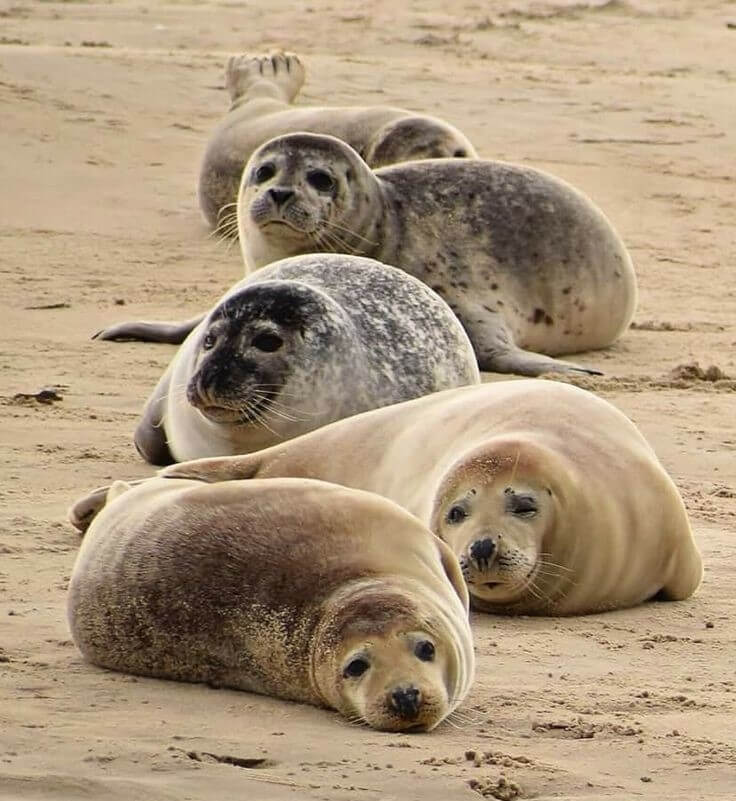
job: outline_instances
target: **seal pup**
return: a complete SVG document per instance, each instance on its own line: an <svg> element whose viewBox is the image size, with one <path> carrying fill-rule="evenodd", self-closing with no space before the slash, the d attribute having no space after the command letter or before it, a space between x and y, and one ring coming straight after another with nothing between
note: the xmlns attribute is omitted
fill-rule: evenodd
<svg viewBox="0 0 736 801"><path fill-rule="evenodd" d="M445 302L424 284L404 272L363 257L331 254L298 256L272 264L235 285L184 342L148 400L133 440L140 453L149 463L161 465L208 456L227 455L256 451L358 412L481 381L469 337Z"/></svg>
<svg viewBox="0 0 736 801"><path fill-rule="evenodd" d="M234 478L296 476L322 479L382 494L412 512L452 547L462 566L475 608L484 611L525 614L571 615L628 607L650 599L680 600L691 596L702 579L702 564L680 494L647 442L630 420L609 403L584 390L555 381L519 380L455 389L356 416L250 456L196 461L167 468L160 474L214 481Z"/></svg>
<svg viewBox="0 0 736 801"><path fill-rule="evenodd" d="M397 108L381 106L331 107L295 107L291 105L304 82L305 70L299 58L292 53L277 52L266 55L241 55L231 57L227 63L225 79L231 102L229 111L214 132L206 148L200 172L198 192L200 206L207 223L228 233L236 232L234 209L243 168L255 149L275 136L298 131L308 131L333 135L349 143L373 167L422 158L455 157L475 157L476 153L471 143L458 129L439 119Z"/></svg>
<svg viewBox="0 0 736 801"><path fill-rule="evenodd" d="M82 543L69 584L67 610L72 639L88 661L105 668L154 677L213 684L336 709L351 720L389 731L432 730L462 702L474 678L474 654L468 619L468 596L457 561L449 548L404 510L379 496L315 481L290 479L209 485L194 481L168 481L153 478L131 488L122 481L112 485L105 508L96 516Z"/></svg>
<svg viewBox="0 0 736 801"><path fill-rule="evenodd" d="M248 273L287 255L331 249L366 256L402 268L430 286L446 300L468 332L482 370L534 376L549 371L598 372L541 355L558 355L608 346L628 327L636 303L636 281L631 259L611 223L589 199L567 183L533 168L494 161L447 159L410 162L372 171L355 150L335 137L298 133L275 138L255 151L243 173L238 202L239 239Z"/></svg>

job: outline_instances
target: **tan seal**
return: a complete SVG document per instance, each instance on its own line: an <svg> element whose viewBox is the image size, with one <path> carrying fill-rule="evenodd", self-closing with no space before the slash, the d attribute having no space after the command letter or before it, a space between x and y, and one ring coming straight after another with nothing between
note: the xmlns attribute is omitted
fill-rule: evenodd
<svg viewBox="0 0 736 801"><path fill-rule="evenodd" d="M207 484L153 478L132 488L120 481L111 486L108 505L96 516L84 539L69 583L68 618L74 641L87 660L102 667L147 676L213 684L336 709L351 720L389 731L431 730L457 707L469 690L474 674L474 655L467 613L467 593L457 561L449 548L400 507L374 495L320 482L297 479Z"/></svg>
<svg viewBox="0 0 736 801"><path fill-rule="evenodd" d="M243 168L255 149L274 136L300 131L330 134L345 140L374 167L415 159L446 157L474 157L476 153L472 145L460 131L438 118L386 106L327 107L291 105L304 82L305 70L299 58L291 53L276 52L268 55L241 55L230 58L226 70L226 84L231 100L230 109L211 137L202 162L198 190L200 206L207 222L228 234L236 230L234 208Z"/></svg>
<svg viewBox="0 0 736 801"><path fill-rule="evenodd" d="M702 565L680 494L649 445L629 419L609 403L577 387L551 381L519 380L451 390L340 421L285 444L252 455L186 463L168 468L162 474L211 480L297 476L325 479L385 495L416 515L451 546L461 562L475 608L494 612L561 615L587 613L630 606L654 598L681 600L693 594L702 579Z"/></svg>
<svg viewBox="0 0 736 801"><path fill-rule="evenodd" d="M367 256L408 271L440 294L458 316L469 335L482 370L537 375L550 370L596 372L549 357L605 347L623 333L632 318L636 300L636 281L631 260L618 234L601 211L587 197L567 183L536 169L502 162L471 159L441 159L410 162L372 171L356 151L335 137L298 133L278 137L258 148L244 169L238 204L240 240L247 271L253 271L277 259L301 253L330 250Z"/></svg>

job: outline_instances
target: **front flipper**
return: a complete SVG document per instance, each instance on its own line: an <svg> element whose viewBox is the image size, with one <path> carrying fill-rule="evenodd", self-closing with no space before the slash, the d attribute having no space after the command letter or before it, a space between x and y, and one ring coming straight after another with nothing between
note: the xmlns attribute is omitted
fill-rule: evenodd
<svg viewBox="0 0 736 801"><path fill-rule="evenodd" d="M158 466L169 465L176 462L169 448L164 423L164 417L170 388L171 370L171 365L163 375L146 402L141 419L136 428L134 435L134 444L142 458L151 464Z"/></svg>
<svg viewBox="0 0 736 801"><path fill-rule="evenodd" d="M133 321L116 324L101 330L94 334L91 338L109 341L133 341L152 342L170 344L181 344L196 326L204 319L205 315L201 315L179 323L152 322L142 321Z"/></svg>
<svg viewBox="0 0 736 801"><path fill-rule="evenodd" d="M214 483L231 480L256 478L264 461L262 454L270 450L270 449L249 455L207 458L178 463L165 468L157 474L162 478L181 478L194 479L209 483Z"/></svg>

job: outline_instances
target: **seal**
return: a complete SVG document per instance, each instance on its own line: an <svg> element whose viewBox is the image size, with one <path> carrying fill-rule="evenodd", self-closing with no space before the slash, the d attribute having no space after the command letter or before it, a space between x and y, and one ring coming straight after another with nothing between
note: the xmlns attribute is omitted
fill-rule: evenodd
<svg viewBox="0 0 736 801"><path fill-rule="evenodd" d="M343 420L292 441L248 456L196 461L167 468L162 475L210 480L296 476L322 479L382 494L410 510L451 546L461 563L475 609L503 613L558 615L582 614L632 606L649 599L682 600L695 592L702 578L702 563L679 492L642 435L623 413L590 392L560 382L526 379L450 390Z"/></svg>
<svg viewBox="0 0 736 801"><path fill-rule="evenodd" d="M636 280L630 257L616 231L594 203L570 185L539 170L502 162L462 159L415 161L372 171L356 151L335 137L300 133L274 138L255 151L243 172L238 203L239 237L247 270L251 272L287 255L327 250L364 255L398 267L425 282L448 302L469 334L482 370L535 376L548 371L598 372L549 357L609 346L630 324L636 301Z"/></svg>
<svg viewBox="0 0 736 801"><path fill-rule="evenodd" d="M216 484L151 479L135 487L116 481L82 542L69 585L67 612L72 638L87 661L99 666L134 674L228 687L336 709L352 721L389 731L431 730L452 712L468 693L474 674L474 654L467 612L468 598L458 563L449 548L400 507L378 496L321 482L294 479Z"/></svg>
<svg viewBox="0 0 736 801"><path fill-rule="evenodd" d="M149 398L133 439L140 453L150 463L160 465L203 457L251 452L297 436L344 417L441 390L480 382L474 350L462 326L444 301L421 282L402 271L359 256L320 254L289 258L266 267L235 285L187 338Z"/></svg>
<svg viewBox="0 0 736 801"><path fill-rule="evenodd" d="M295 107L291 105L305 81L305 70L299 58L292 53L276 52L264 55L242 55L230 57L226 69L226 84L231 100L230 109L213 134L207 146L201 167L198 191L200 207L207 222L225 233L234 233L236 229L234 209L243 168L255 149L275 136L300 131L308 131L336 136L349 143L373 167L422 158L455 157L475 157L476 153L471 143L458 129L439 119L397 108L381 106L331 107Z"/></svg>

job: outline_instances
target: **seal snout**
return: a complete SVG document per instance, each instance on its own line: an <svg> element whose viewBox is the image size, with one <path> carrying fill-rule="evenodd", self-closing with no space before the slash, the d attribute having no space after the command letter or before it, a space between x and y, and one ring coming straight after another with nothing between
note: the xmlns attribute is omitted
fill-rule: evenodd
<svg viewBox="0 0 736 801"><path fill-rule="evenodd" d="M268 190L269 195L278 209L285 205L287 201L294 197L295 193L293 189L278 187L273 187Z"/></svg>
<svg viewBox="0 0 736 801"><path fill-rule="evenodd" d="M394 688L389 695L388 702L391 709L403 719L409 721L414 720L418 717L423 701L422 695L419 689L411 685Z"/></svg>
<svg viewBox="0 0 736 801"><path fill-rule="evenodd" d="M471 560L478 571L484 571L488 569L497 555L497 544L491 537L475 540L470 546L469 551Z"/></svg>

